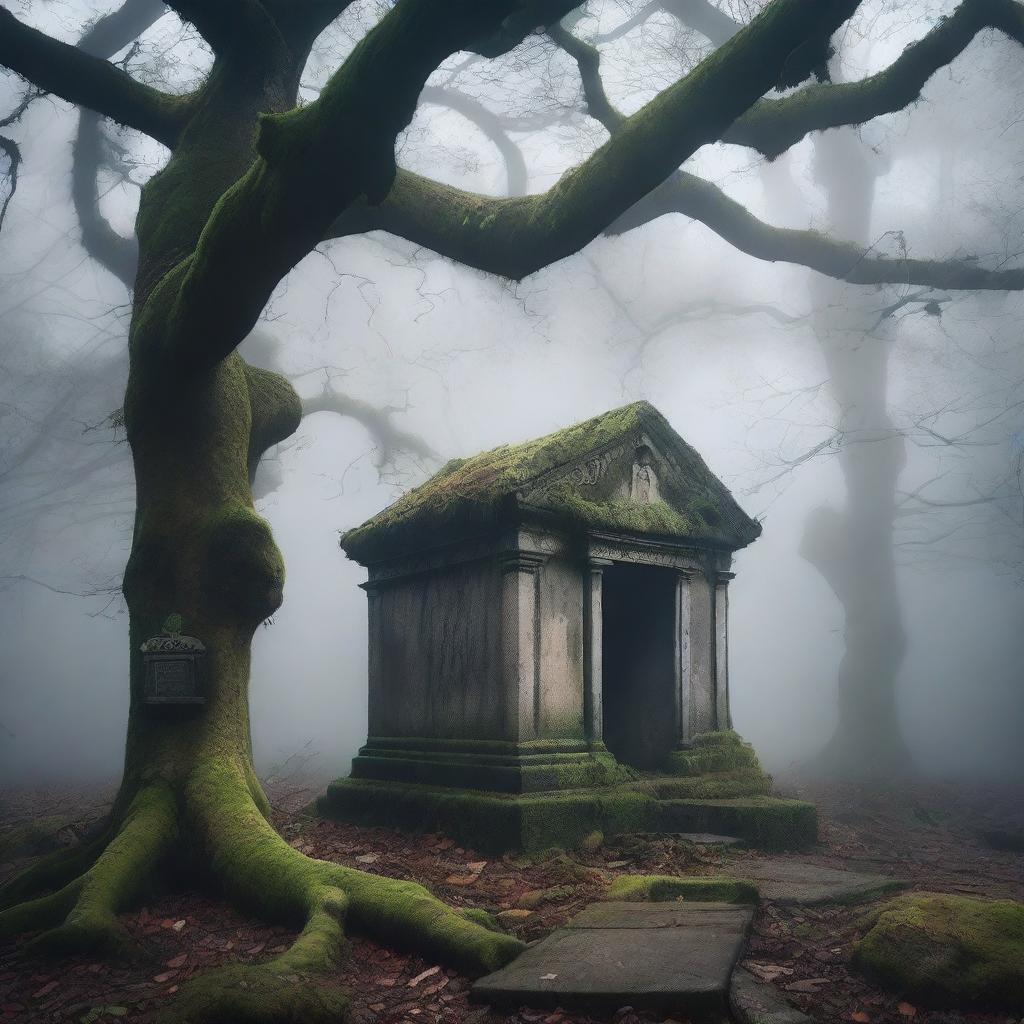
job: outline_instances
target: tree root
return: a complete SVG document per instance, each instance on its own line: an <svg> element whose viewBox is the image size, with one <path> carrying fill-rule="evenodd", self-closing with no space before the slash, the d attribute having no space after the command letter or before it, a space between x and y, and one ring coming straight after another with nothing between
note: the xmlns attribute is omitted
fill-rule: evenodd
<svg viewBox="0 0 1024 1024"><path fill-rule="evenodd" d="M185 800L195 819L195 831L207 839L213 871L232 901L266 919L278 921L311 920L318 896L326 887L342 891L348 899L348 920L356 929L390 944L413 949L472 975L487 973L505 964L524 948L521 942L503 933L496 933L450 908L419 884L386 878L307 857L288 845L259 812L247 790L242 774L232 766L214 763L195 770Z"/></svg>
<svg viewBox="0 0 1024 1024"><path fill-rule="evenodd" d="M95 953L128 953L132 948L116 915L130 904L148 884L168 848L177 839L176 806L170 790L163 786L152 786L139 791L114 837L84 873L53 894L13 906L0 914L0 938L40 928L47 929L29 943L26 952L57 954L76 951Z"/></svg>
<svg viewBox="0 0 1024 1024"><path fill-rule="evenodd" d="M161 784L140 790L111 841L84 873L49 895L20 904L0 913L0 937L46 927L25 949L30 952L130 953L129 938L115 916L142 893L178 836L179 815L190 842L232 903L268 921L302 925L302 931L287 953L260 965L230 965L185 983L166 1018L191 1024L228 1020L258 1024L287 1021L315 1024L342 1019L348 1002L333 971L345 952L344 923L389 944L409 949L475 976L502 967L523 949L522 942L490 926L484 914L452 910L419 884L386 878L307 857L290 847L269 824L247 769L228 758L213 758L192 771L184 785L180 810L169 787Z"/></svg>

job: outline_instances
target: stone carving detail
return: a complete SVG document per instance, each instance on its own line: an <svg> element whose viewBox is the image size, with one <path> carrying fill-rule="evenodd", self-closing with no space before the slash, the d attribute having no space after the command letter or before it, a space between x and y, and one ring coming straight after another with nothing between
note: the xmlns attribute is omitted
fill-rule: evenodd
<svg viewBox="0 0 1024 1024"><path fill-rule="evenodd" d="M610 465L626 453L625 445L619 444L568 468L559 467L540 479L537 485L525 495L530 504L539 505L550 499L550 491L560 484L568 483L577 486L593 486L603 479Z"/></svg>
<svg viewBox="0 0 1024 1024"><path fill-rule="evenodd" d="M646 446L642 446L637 451L632 468L632 474L630 490L630 501L641 504L651 504L660 500L658 481L654 466L650 449Z"/></svg>
<svg viewBox="0 0 1024 1024"><path fill-rule="evenodd" d="M180 635L160 636L150 638L141 645L140 650L146 653L170 653L204 651L206 647L197 638Z"/></svg>

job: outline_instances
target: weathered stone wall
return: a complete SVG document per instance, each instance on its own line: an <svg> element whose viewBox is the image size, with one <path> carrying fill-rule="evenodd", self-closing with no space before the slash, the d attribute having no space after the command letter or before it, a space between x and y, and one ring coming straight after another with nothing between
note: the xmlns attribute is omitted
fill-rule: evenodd
<svg viewBox="0 0 1024 1024"><path fill-rule="evenodd" d="M456 565L396 581L371 590L369 605L370 652L369 735L376 736L494 739L503 738L504 720L499 639L501 603L501 577L493 559Z"/></svg>
<svg viewBox="0 0 1024 1024"><path fill-rule="evenodd" d="M690 724L691 736L712 730L716 727L713 628L713 589L703 572L697 572L690 583L690 693L691 697Z"/></svg>
<svg viewBox="0 0 1024 1024"><path fill-rule="evenodd" d="M560 558L550 558L540 570L539 599L539 669L540 689L538 738L582 738L584 734L583 718L584 666L583 631L583 568L576 562Z"/></svg>

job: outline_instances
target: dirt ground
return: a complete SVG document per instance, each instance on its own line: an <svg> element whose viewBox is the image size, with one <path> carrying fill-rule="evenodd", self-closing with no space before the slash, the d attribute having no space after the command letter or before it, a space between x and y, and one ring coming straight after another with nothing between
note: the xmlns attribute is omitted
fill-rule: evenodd
<svg viewBox="0 0 1024 1024"><path fill-rule="evenodd" d="M668 836L617 837L594 850L488 860L440 835L424 837L305 818L297 814L321 786L289 780L270 787L279 829L295 847L313 856L393 877L418 880L454 906L481 907L499 914L506 927L526 940L538 939L602 895L611 880L621 873L743 874L743 864L763 856L753 851L698 847ZM863 869L907 879L915 889L1024 900L1024 855L993 848L987 832L1024 829L1024 788L921 783L892 789L790 782L779 790L817 802L822 822L820 848L794 860ZM281 952L294 935L287 929L266 926L235 913L213 894L169 891L124 918L143 955L132 963L106 963L81 957L51 962L18 956L24 940L0 946L0 1021L147 1022L172 1003L179 986L194 974L227 962L255 963ZM944 1024L1019 1024L1024 1015L915 1005L881 989L851 968L850 956L865 906L782 907L766 901L759 907L744 964L817 1021ZM354 1024L583 1024L590 1019L573 1013L524 1010L502 1015L469 1002L469 980L439 965L354 935L340 976L351 995ZM67 822L56 841L71 842L105 811L113 789L68 788L0 790L0 836L36 815ZM623 1008L613 1018L615 1024L664 1021ZM0 867L6 877L28 861ZM681 1014L667 1024L686 1024Z"/></svg>

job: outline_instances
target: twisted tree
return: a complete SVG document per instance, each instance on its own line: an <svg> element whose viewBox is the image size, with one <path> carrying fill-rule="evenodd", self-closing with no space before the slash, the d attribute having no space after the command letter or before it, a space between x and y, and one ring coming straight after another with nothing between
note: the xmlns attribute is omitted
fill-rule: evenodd
<svg viewBox="0 0 1024 1024"><path fill-rule="evenodd" d="M213 65L198 90L169 96L108 61L113 45L95 39L77 48L46 36L0 6L0 63L38 88L145 133L168 148L168 161L141 191L124 421L134 463L137 503L132 548L122 585L131 617L129 664L131 702L123 781L105 834L84 848L41 863L6 887L0 932L38 931L34 949L122 949L126 943L116 915L173 861L188 863L218 884L230 899L263 916L304 924L291 950L261 968L229 969L183 988L175 1019L331 1019L344 1000L329 984L307 984L310 975L325 974L341 952L344 921L381 938L417 948L472 973L491 969L518 953L519 942L445 906L421 888L310 859L291 848L267 822L267 803L252 768L248 706L250 643L255 629L281 603L284 567L268 526L253 510L252 479L261 455L297 429L303 406L286 378L246 364L237 352L281 278L323 239L382 229L479 269L516 280L577 251L605 230L622 231L668 212L699 219L747 254L806 265L835 278L862 284L896 281L954 289L1024 289L1024 269L986 268L980 260L885 259L816 232L774 229L680 165L702 146L720 141L776 156L811 132L859 122L909 105L930 75L956 57L980 31L994 29L1024 43L1024 8L1015 0L966 0L885 71L857 84L816 81L778 99L766 94L824 77L832 35L858 9L858 0L776 0L676 82L629 117L614 109L600 81L600 53L558 23L577 5L570 0L396 0L366 32L312 103L297 104L300 78L315 40L348 6L347 0L179 0L166 5L195 26L215 53ZM576 59L590 114L607 129L607 141L544 193L496 199L468 193L397 167L394 147L432 73L459 52L495 59L541 28ZM208 646L208 700L180 714L144 704L140 644L175 613ZM104 235L112 264L135 266L134 243ZM691 4L716 24L710 4ZM141 3L143 25L157 10Z"/></svg>

